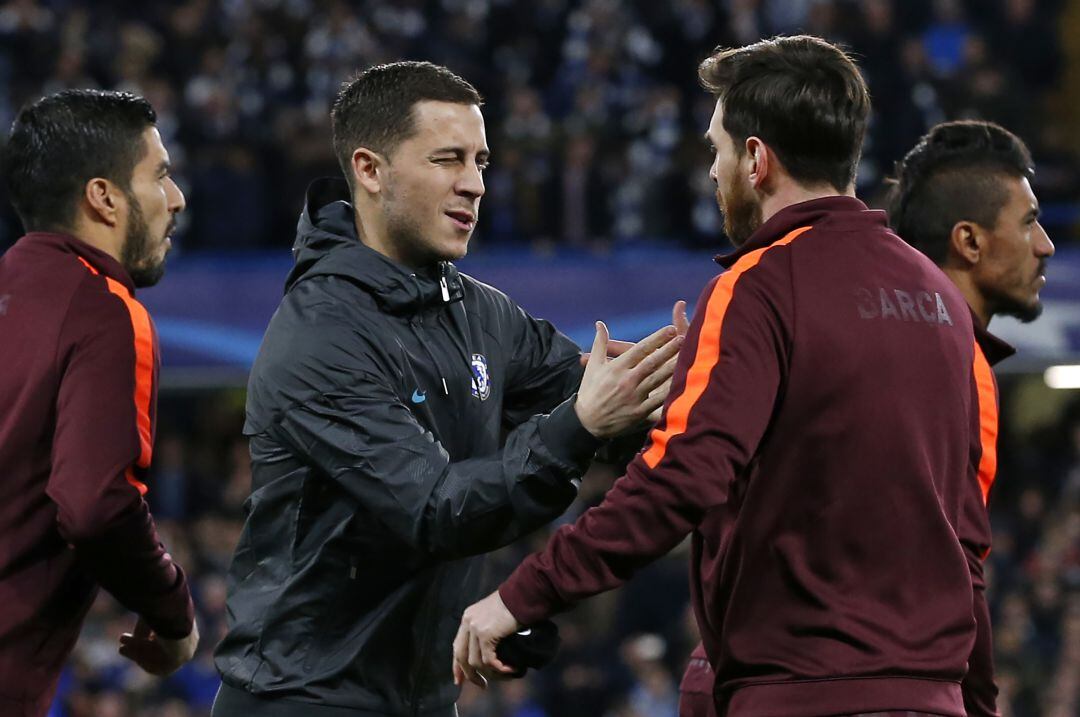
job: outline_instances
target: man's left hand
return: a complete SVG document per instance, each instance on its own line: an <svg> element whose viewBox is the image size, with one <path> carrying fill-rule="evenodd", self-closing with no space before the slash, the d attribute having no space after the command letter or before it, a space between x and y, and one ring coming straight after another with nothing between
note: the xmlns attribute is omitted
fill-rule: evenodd
<svg viewBox="0 0 1080 717"><path fill-rule="evenodd" d="M518 630L520 625L504 604L497 591L465 610L453 646L453 669L455 685L461 685L467 679L485 689L489 680L508 677L514 674L515 670L498 659L496 655L496 647L499 641Z"/></svg>

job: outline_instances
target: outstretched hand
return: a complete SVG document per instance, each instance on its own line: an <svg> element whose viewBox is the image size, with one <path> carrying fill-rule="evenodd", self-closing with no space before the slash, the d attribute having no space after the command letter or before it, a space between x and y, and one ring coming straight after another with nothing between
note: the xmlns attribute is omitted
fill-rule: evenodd
<svg viewBox="0 0 1080 717"><path fill-rule="evenodd" d="M662 328L625 350L613 359L607 359L611 343L606 325L597 321L597 331L581 383L575 407L582 426L597 438L608 439L634 428L647 420L655 421L670 389L670 381L688 324L685 312L685 302L679 301L673 309L673 325Z"/></svg>
<svg viewBox="0 0 1080 717"><path fill-rule="evenodd" d="M462 685L466 679L485 689L490 679L508 678L514 675L515 670L501 661L496 654L496 648L499 642L519 629L520 625L504 604L497 590L465 610L453 646L453 672L455 685Z"/></svg>

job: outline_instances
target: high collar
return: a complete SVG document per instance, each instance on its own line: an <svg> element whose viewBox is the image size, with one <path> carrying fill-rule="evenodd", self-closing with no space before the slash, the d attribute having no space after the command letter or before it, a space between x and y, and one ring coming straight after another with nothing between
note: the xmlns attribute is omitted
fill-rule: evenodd
<svg viewBox="0 0 1080 717"><path fill-rule="evenodd" d="M731 253L716 256L715 261L725 268L729 268L740 258L748 253L768 246L782 238L794 229L817 224L834 214L839 213L860 218L868 223L881 226L887 226L887 220L885 212L878 210L869 210L864 203L853 197L836 195L799 202L783 208L761 225L748 239L744 244Z"/></svg>
<svg viewBox="0 0 1080 717"><path fill-rule="evenodd" d="M415 271L397 263L362 243L357 234L348 186L343 179L326 178L315 181L309 186L304 209L298 223L296 240L293 246L295 264L286 282L286 291L299 282L318 275L342 276L359 285L372 294L381 308L389 313L407 315L416 313L426 307L460 300L464 293L456 267L451 262L439 262ZM446 295L441 285L445 278Z"/></svg>
<svg viewBox="0 0 1080 717"><path fill-rule="evenodd" d="M133 296L135 291L134 283L128 273L118 261L105 252L70 234L51 232L29 232L19 241L30 246L45 248L71 254L81 258L98 272L121 283Z"/></svg>
<svg viewBox="0 0 1080 717"><path fill-rule="evenodd" d="M979 317L972 310L971 314L976 342L982 350L989 364L993 366L1016 353L1016 349L1011 345L998 337L990 333Z"/></svg>

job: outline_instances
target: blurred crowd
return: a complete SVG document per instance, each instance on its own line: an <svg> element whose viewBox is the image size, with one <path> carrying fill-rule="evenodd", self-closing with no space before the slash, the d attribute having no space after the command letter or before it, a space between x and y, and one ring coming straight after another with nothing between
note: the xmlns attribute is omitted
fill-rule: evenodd
<svg viewBox="0 0 1080 717"><path fill-rule="evenodd" d="M193 588L202 640L197 658L165 681L147 677L116 653L118 635L131 629L134 619L103 593L96 602L63 679L51 717L207 717L218 683L211 650L223 633L225 617L225 573L242 525L242 505L251 487L247 442L241 435L243 393L239 390L165 392L160 403L160 427L148 497L167 546L187 572ZM1015 377L1004 380L999 476L992 495L994 538L988 574L1002 717L1074 717L1080 713L1080 396L1075 397L1044 424L1032 425L1015 419L1021 384ZM677 717L678 682L698 635L689 607L688 552L685 545L640 573L621 590L599 596L558 617L563 644L555 664L524 679L496 684L485 693L468 684L458 705L461 717ZM584 480L580 498L553 526L494 555L491 573L492 587L532 551L541 548L552 530L598 502L621 468L596 463Z"/></svg>
<svg viewBox="0 0 1080 717"><path fill-rule="evenodd" d="M1032 145L1039 167L1037 191L1044 203L1069 202L1049 228L1060 243L1080 224L1080 166L1074 122L1080 119L1065 85L1080 92L1080 18L1065 0L423 0L190 0L157 4L135 0L8 0L0 6L0 125L7 127L23 102L66 87L122 88L142 93L153 102L190 205L176 242L180 249L288 248L306 185L317 176L338 173L329 138L328 108L341 83L360 68L397 58L427 59L446 65L474 83L486 98L485 112L493 157L477 237L480 242L519 242L543 249L565 244L602 248L633 239L668 239L711 247L720 238L720 223L707 173L708 156L701 140L713 103L696 85L696 64L718 44L735 45L782 33L809 32L845 43L859 58L873 94L875 111L858 180L861 197L876 201L893 164L929 125L947 118L976 117L1000 121ZM4 201L0 248L17 237L17 224Z"/></svg>

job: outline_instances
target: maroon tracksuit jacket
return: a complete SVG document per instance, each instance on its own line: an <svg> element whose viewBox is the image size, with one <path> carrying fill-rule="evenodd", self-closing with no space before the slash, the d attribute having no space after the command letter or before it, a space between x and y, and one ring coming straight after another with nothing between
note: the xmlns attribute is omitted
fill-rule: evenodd
<svg viewBox="0 0 1080 717"><path fill-rule="evenodd" d="M741 249L721 261L729 270L709 283L697 306L663 415L644 448L601 504L555 534L545 551L526 560L499 589L505 604L520 622L530 624L591 594L612 588L692 533L691 595L708 657L716 673L717 713L740 716L801 717L905 709L964 717L960 686L975 639L972 580L957 532L965 483L974 479L980 441L971 318L963 297L938 268L887 229L885 215L852 198L833 197L792 205L768 220Z"/></svg>
<svg viewBox="0 0 1080 717"><path fill-rule="evenodd" d="M994 678L993 647L983 563L991 548L991 531L987 504L996 473L996 444L998 432L998 395L996 381L991 367L1016 352L1013 347L989 333L977 317L972 316L976 342L974 371L978 394L978 429L981 439L976 480L969 481L959 532L971 570L974 590L974 612L977 624L976 642L969 663L969 671L963 682L964 703L969 717L994 717L998 715L996 700L998 691Z"/></svg>
<svg viewBox="0 0 1080 717"><path fill-rule="evenodd" d="M143 496L143 480L152 455L158 364L155 330L145 309L135 300L131 280L116 260L71 236L31 232L0 258L0 469L0 714L12 717L36 717L47 712L62 665L76 641L81 624L100 584L165 637L186 637L192 628L193 610L185 577L162 547Z"/></svg>

